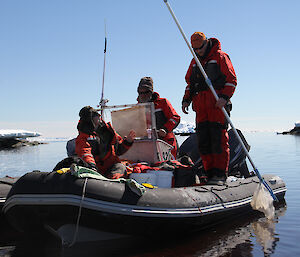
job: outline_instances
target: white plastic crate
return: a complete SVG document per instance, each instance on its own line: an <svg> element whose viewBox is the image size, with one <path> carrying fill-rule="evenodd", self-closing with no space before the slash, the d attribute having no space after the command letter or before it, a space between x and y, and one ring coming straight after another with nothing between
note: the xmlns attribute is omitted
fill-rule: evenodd
<svg viewBox="0 0 300 257"><path fill-rule="evenodd" d="M166 161L171 159L171 151L173 147L165 142L159 139L157 140L146 140L143 139L139 140L135 140L131 148L124 154L119 157L122 159L126 159L135 162L146 162L150 164L152 164L161 161Z"/></svg>

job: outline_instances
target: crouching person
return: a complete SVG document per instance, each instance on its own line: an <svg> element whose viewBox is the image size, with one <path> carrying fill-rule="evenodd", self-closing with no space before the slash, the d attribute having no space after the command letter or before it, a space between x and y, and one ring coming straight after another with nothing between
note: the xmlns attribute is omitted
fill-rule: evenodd
<svg viewBox="0 0 300 257"><path fill-rule="evenodd" d="M100 115L96 110L89 106L84 106L79 113L80 119L77 126L79 134L76 139L76 154L84 161L89 164L89 166L108 178L115 179L126 176L126 167L121 162L118 156L124 154L132 145L135 138L135 131L131 130L127 137L122 138L119 134L117 134L110 123L103 121Z"/></svg>

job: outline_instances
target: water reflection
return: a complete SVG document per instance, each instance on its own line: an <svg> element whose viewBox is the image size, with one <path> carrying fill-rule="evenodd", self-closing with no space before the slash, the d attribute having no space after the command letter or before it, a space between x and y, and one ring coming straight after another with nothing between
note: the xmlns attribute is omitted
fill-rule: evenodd
<svg viewBox="0 0 300 257"><path fill-rule="evenodd" d="M219 235L210 246L210 249L203 249L199 250L195 256L207 257L212 256L212 257L227 256L240 256L244 257L253 256L253 250L255 246L254 242L252 241L255 237L257 243L262 249L264 256L270 256L270 254L274 253L277 241L279 241L279 237L275 232L275 224L278 223L278 218L284 215L286 210L286 206L285 202L279 206L278 206L275 212L275 216L274 220L269 220L264 217L257 218L253 217L252 221L247 224L247 221L243 226L240 222L233 224L233 226L227 233Z"/></svg>
<svg viewBox="0 0 300 257"><path fill-rule="evenodd" d="M246 257L257 256L256 251L254 254L254 249L258 247L262 250L264 256L269 256L275 252L276 244L279 240L279 236L275 231L276 223L278 223L279 217L284 215L286 211L286 205L284 201L280 206L277 206L275 213L275 220L270 221L260 215L252 213L238 217L224 224L202 231L200 236L195 235L184 240L174 242L163 248L145 253L141 254L127 255L131 257L145 257L164 256L201 257Z"/></svg>
<svg viewBox="0 0 300 257"><path fill-rule="evenodd" d="M300 133L299 135L295 135L294 137L296 148L296 149L300 149Z"/></svg>
<svg viewBox="0 0 300 257"><path fill-rule="evenodd" d="M262 218L252 223L252 229L256 239L256 242L262 246L262 249L264 253L264 256L269 256L273 253L275 252L276 245L279 240L279 235L275 233L275 224L279 222L279 217L284 215L286 211L286 205L276 210L276 215L274 220L269 220L265 218Z"/></svg>
<svg viewBox="0 0 300 257"><path fill-rule="evenodd" d="M84 245L76 245L72 248L68 249L64 249L58 254L56 251L54 256L88 256L109 257L116 256L139 257L169 257L173 256L190 257L245 257L258 256L257 250L265 256L270 256L276 251L276 247L280 237L276 232L276 225L279 221L279 217L283 216L286 211L286 205L283 201L279 206L276 207L275 216L274 220L268 220L257 213L251 212L246 215L236 217L233 219L217 226L202 231L197 234L189 236L179 235L175 238L162 240L148 239L144 239L134 240L124 245L114 242L106 242L100 247L100 243ZM18 245L16 249L11 255L1 255L4 256L17 256L13 253L19 254L24 251L18 251ZM26 253L34 254L34 247L31 247ZM43 250L43 252L47 252L49 257L50 250ZM52 251L54 248L58 249L57 246L53 246Z"/></svg>

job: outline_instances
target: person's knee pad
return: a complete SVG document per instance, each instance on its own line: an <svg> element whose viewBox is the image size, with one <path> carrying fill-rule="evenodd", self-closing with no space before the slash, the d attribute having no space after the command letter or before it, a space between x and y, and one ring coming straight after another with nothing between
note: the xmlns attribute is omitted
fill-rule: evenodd
<svg viewBox="0 0 300 257"><path fill-rule="evenodd" d="M210 137L211 148L211 152L215 154L219 154L222 153L222 133L224 129L224 125L223 125L220 123L215 122L211 122L209 127Z"/></svg>
<svg viewBox="0 0 300 257"><path fill-rule="evenodd" d="M198 123L196 127L197 140L199 152L201 154L207 154L211 153L210 144L209 125L209 123L207 122L200 122L202 123Z"/></svg>

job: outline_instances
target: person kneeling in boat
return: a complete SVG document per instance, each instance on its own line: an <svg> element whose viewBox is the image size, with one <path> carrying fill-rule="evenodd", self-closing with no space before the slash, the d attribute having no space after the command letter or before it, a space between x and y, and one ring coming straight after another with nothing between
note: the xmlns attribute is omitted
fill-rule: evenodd
<svg viewBox="0 0 300 257"><path fill-rule="evenodd" d="M160 139L173 146L171 153L175 160L177 156L178 143L175 136L173 130L177 127L180 122L180 117L175 110L169 101L165 98L161 98L157 92L153 92L153 79L150 77L143 77L140 81L137 89L138 95L137 101L139 103L154 102L155 113L157 132Z"/></svg>
<svg viewBox="0 0 300 257"><path fill-rule="evenodd" d="M122 164L118 156L124 154L133 144L135 137L135 131L131 130L128 135L128 136L123 139L120 135L116 133L111 124L104 121L96 110L89 106L84 106L79 113L80 119L77 126L79 133L76 139L76 154L84 161L89 164L89 166L108 178L115 179L126 176L126 168L124 164Z"/></svg>

